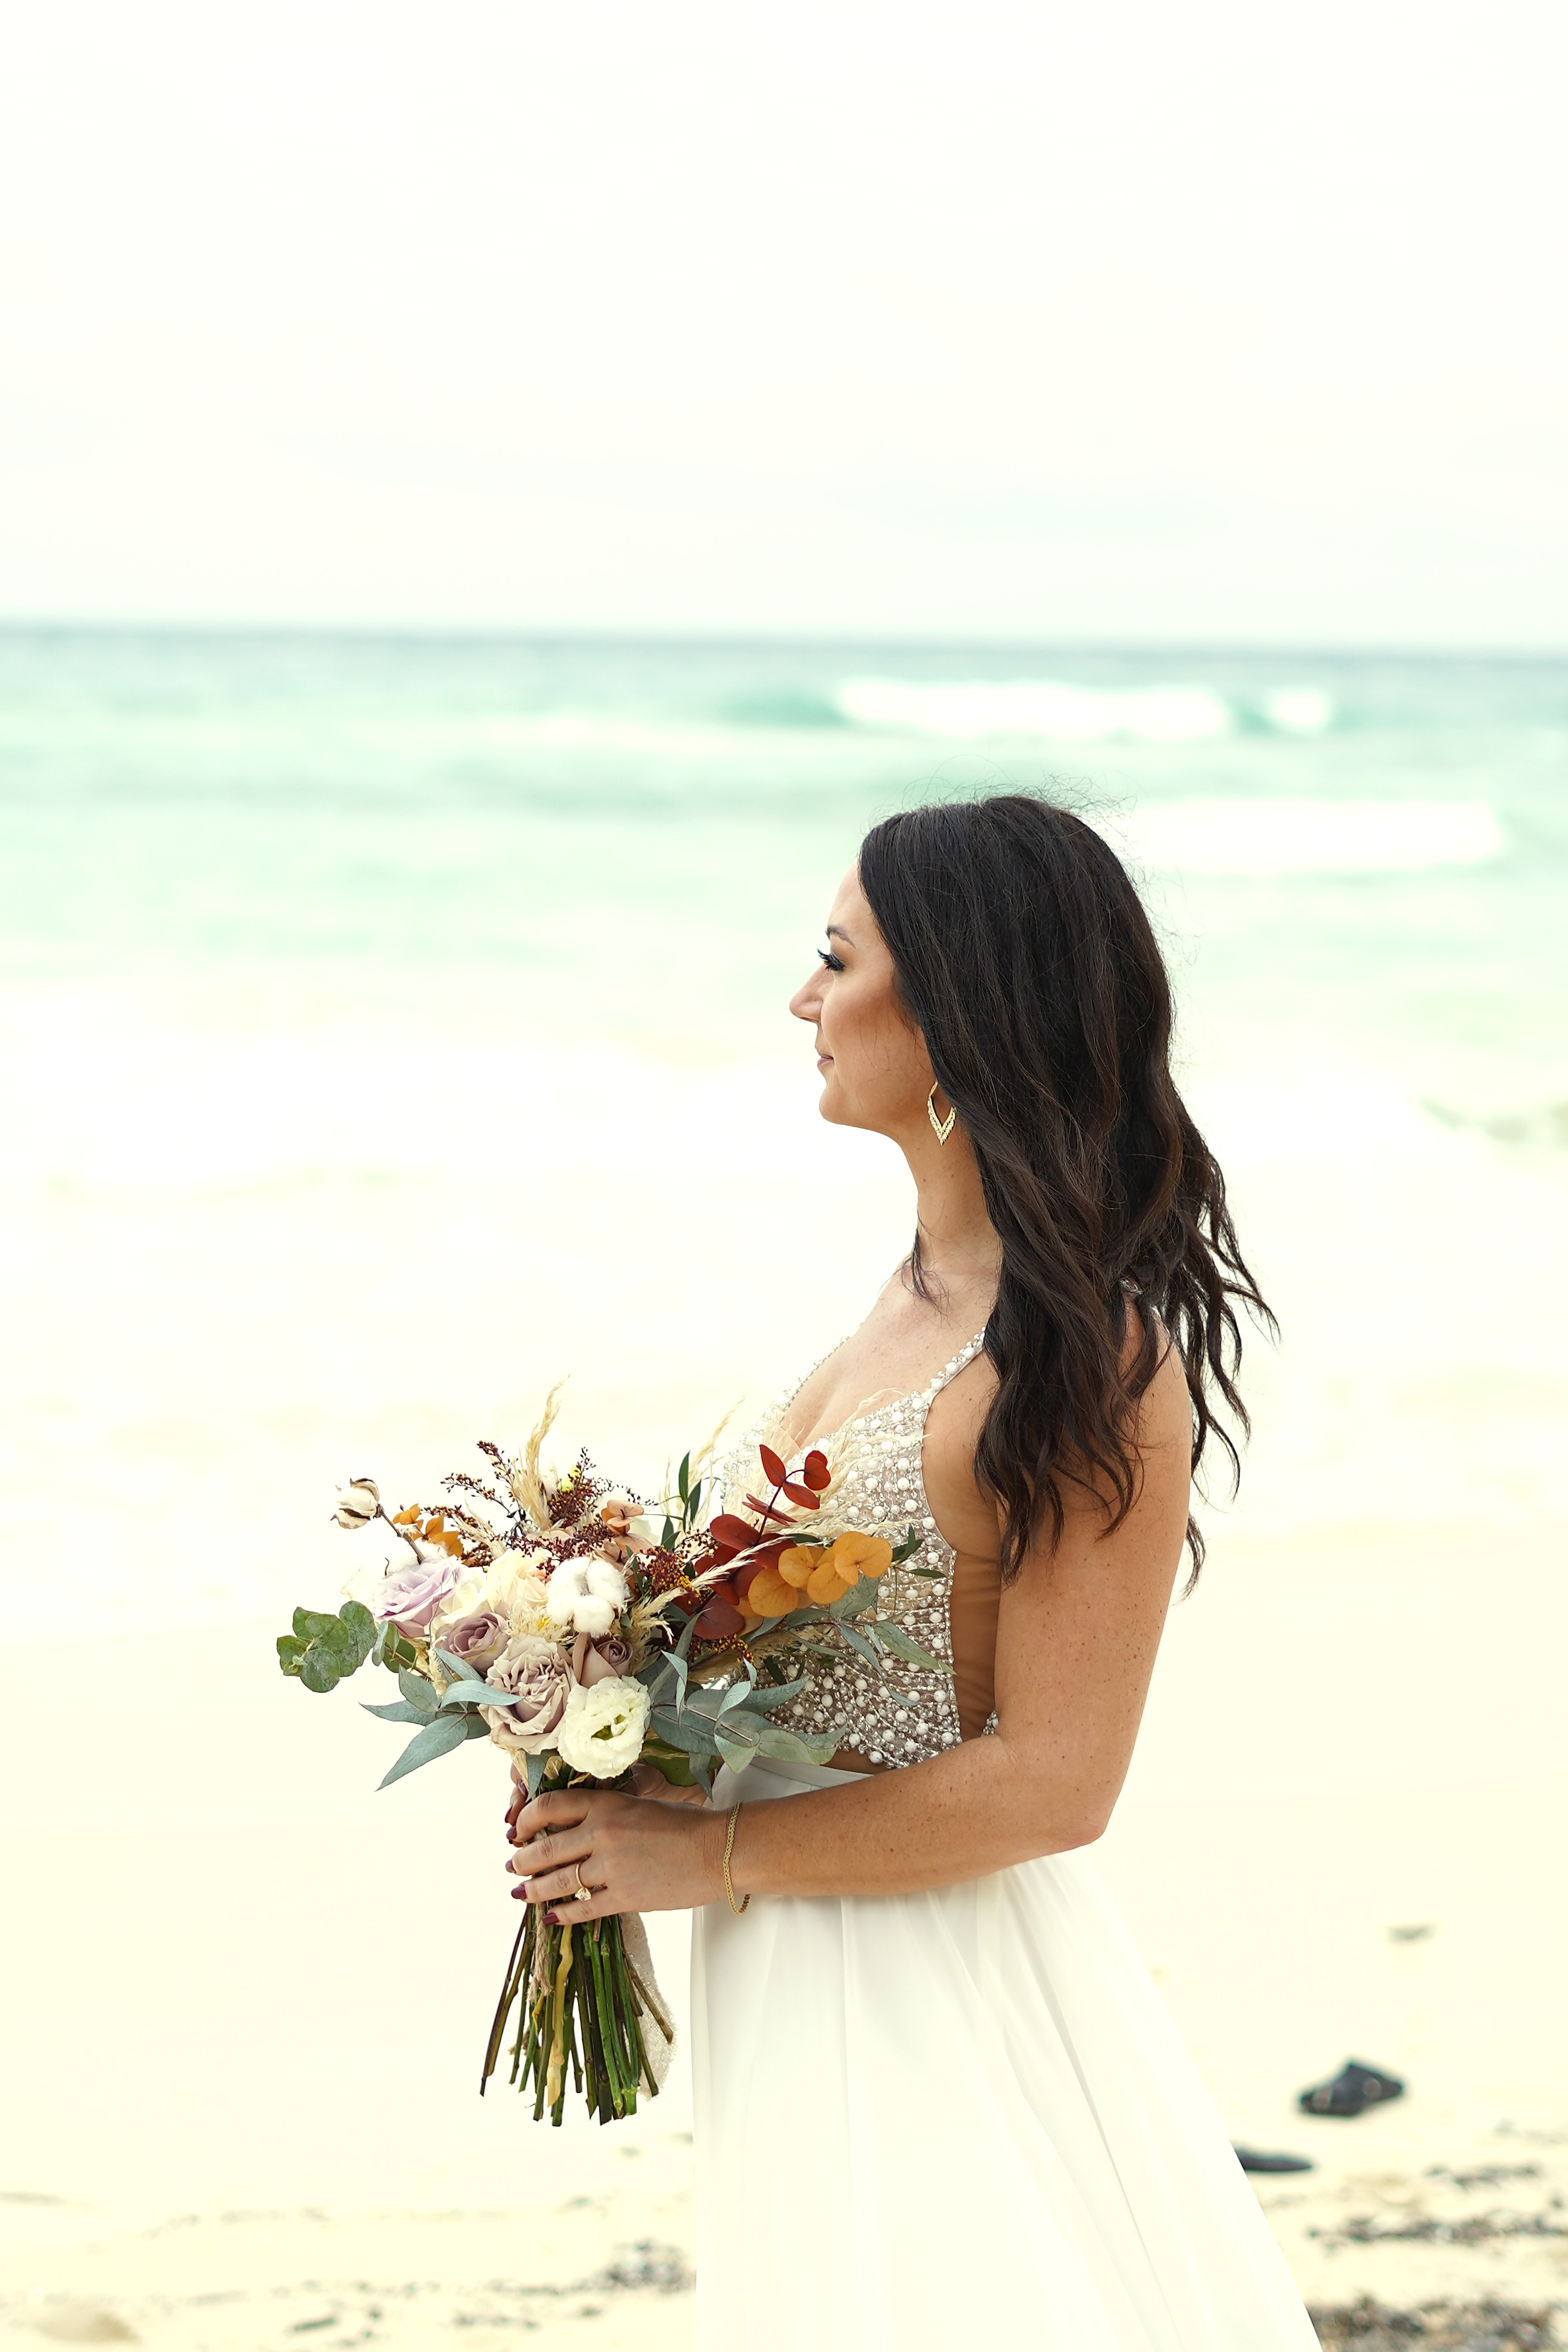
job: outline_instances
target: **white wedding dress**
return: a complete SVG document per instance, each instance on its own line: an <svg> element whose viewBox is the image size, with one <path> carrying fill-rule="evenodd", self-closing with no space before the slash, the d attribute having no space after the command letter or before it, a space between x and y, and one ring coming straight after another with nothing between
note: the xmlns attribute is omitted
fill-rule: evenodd
<svg viewBox="0 0 1568 2352"><path fill-rule="evenodd" d="M699 2200L698 2352L940 2352L1002 2345L1016 2352L1315 2352L1316 2338L1263 2214L1131 1939L1084 1853L1047 1857L934 1892L897 1896L754 1897L742 1917L712 1905L694 1919L691 2017ZM946 1600L954 1559L931 1519L920 1467L930 1401L976 1350L976 1339L923 1391L859 1418L845 1488L853 1522L869 1530L921 1525L939 1582L905 1580L899 1614L926 1648L951 1660ZM850 1667L813 1685L781 1718L807 1729L836 1726L857 1751L898 1764L936 1753L960 1738L950 1678L900 1669L918 1706L902 1712ZM718 1803L763 1801L855 1779L852 1773L758 1760L715 1784ZM786 1395L735 1453L723 1475L729 1495L786 1407Z"/></svg>

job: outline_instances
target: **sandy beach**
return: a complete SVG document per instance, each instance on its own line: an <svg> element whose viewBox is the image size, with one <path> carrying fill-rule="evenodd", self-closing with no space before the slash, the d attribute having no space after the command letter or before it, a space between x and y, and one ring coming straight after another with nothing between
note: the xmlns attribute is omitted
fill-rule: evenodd
<svg viewBox="0 0 1568 2352"><path fill-rule="evenodd" d="M447 2340L676 2347L690 2342L691 2248L689 2097L680 2061L663 2097L623 2128L537 2127L506 2092L476 2096L477 2053L510 1928L499 1847L503 1774L484 1746L383 1796L369 1788L367 1725L351 1703L308 1705L271 1676L263 1624L179 1642L183 1704L118 1747L79 1736L170 1669L165 1645L124 1639L78 1645L66 1740L57 1695L21 1696L6 1720L6 1836L18 1930L7 1939L4 2063L8 2123L0 2308L16 2327L74 2341L138 2340L191 2351L321 2340L412 2345ZM1549 1769L1549 1695L1521 1659L1519 1707L1465 1718L1457 1627L1447 1690L1418 1647L1371 1719L1344 1688L1320 1720L1310 1671L1270 1686L1249 1662L1301 1644L1289 1563L1219 1542L1201 1597L1174 1616L1144 1740L1100 1862L1237 2141L1310 2156L1314 2171L1258 2181L1263 2202L1313 2307L1568 2305L1568 2120L1561 1993L1563 1889L1553 1862L1568 1780ZM1415 1583L1442 1583L1426 1551L1396 1565L1388 1544L1324 1571L1366 1658L1383 1653ZM1302 2116L1293 2095L1352 2054L1404 2075L1406 2097L1351 2122ZM653 1922L661 1980L684 2002L684 1922ZM1417 1740L1423 1719L1439 1736L1451 1702L1453 1777L1434 1775ZM1551 1624L1551 1576L1519 1601ZM1500 1769L1478 1779L1465 1768L1483 1741ZM1454 1610L1467 1591L1462 1549L1448 1563ZM1348 1768L1319 1771L1338 1735Z"/></svg>

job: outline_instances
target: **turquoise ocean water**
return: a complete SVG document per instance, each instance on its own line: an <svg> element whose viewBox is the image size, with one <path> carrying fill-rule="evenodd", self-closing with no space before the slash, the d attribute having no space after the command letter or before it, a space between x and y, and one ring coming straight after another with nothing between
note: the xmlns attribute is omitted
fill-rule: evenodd
<svg viewBox="0 0 1568 2352"><path fill-rule="evenodd" d="M1193 1097L1223 1148L1291 1342L1267 1376L1253 1505L1259 1527L1429 1514L1439 1465L1459 1522L1525 1524L1549 1506L1563 1383L1539 1323L1553 1287L1568 1103L1568 663L1207 653L15 631L0 635L0 1066L5 1074L9 1491L39 1537L70 1480L179 1609L271 1604L272 1535L289 1485L363 1465L345 1448L450 1448L483 1409L518 1412L566 1356L586 1414L646 1453L666 1423L777 1375L852 1322L908 1216L897 1170L813 1122L809 1058L781 1006L809 960L832 889L868 821L923 794L1045 785L1110 831L1142 879L1173 960ZM256 1497L220 1559L193 1538L185 1504L236 1487ZM116 1569L110 1555L77 1581L88 1614L115 1615ZM1365 1337L1369 1297L1399 1304ZM1367 1435L1373 1393L1393 1451Z"/></svg>

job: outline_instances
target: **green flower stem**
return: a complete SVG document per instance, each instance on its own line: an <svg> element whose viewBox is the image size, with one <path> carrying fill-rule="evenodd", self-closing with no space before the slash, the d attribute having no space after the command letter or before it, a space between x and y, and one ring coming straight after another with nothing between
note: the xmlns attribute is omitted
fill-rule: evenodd
<svg viewBox="0 0 1568 2352"><path fill-rule="evenodd" d="M487 2047L479 2087L481 2097L496 2064L504 2038L508 2018L518 1993L521 1970L520 1958L526 1964L525 1946L531 1941L529 1932L533 1916L530 1909L520 1926L512 1948L500 2001L496 2011Z"/></svg>
<svg viewBox="0 0 1568 2352"><path fill-rule="evenodd" d="M532 2092L534 2118L542 2121L548 2105L552 2124L563 2122L569 2064L574 2089L602 2125L635 2114L644 2083L651 2095L658 2093L641 2022L643 2005L626 1960L621 1921L614 1916L581 1927L548 1927L537 1907L531 1906L514 1940L485 2053L480 2093L499 2064L514 2008L517 2011L509 2080L521 2093Z"/></svg>

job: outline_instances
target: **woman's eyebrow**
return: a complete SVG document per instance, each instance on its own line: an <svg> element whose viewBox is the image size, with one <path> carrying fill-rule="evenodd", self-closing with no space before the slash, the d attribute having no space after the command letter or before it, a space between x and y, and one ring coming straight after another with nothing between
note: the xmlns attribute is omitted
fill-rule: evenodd
<svg viewBox="0 0 1568 2352"><path fill-rule="evenodd" d="M852 937L841 928L830 923L826 927L825 936L830 938L838 938L847 944L855 945Z"/></svg>

